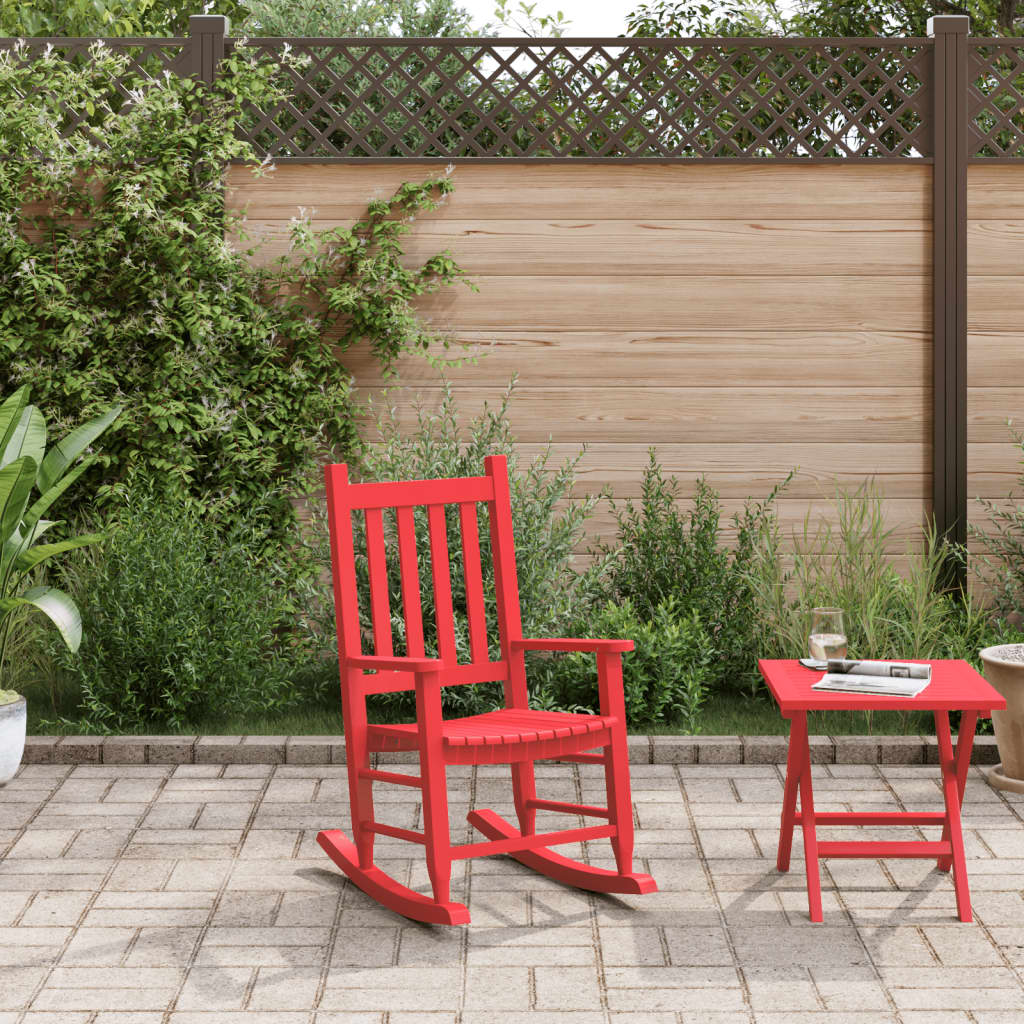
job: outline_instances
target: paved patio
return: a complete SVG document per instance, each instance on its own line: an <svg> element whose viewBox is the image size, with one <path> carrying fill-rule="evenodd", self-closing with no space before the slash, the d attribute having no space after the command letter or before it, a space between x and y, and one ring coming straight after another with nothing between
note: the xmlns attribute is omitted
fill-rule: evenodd
<svg viewBox="0 0 1024 1024"><path fill-rule="evenodd" d="M437 929L402 921L372 903L342 878L314 843L317 828L347 825L343 769L334 766L264 765L101 766L29 765L0 795L0 990L0 1024L521 1024L839 1024L1018 1024L1024 1020L1024 801L992 791L973 767L966 794L965 827L976 924L957 924L951 882L927 861L825 861L825 924L808 924L799 839L789 876L774 872L774 850L782 788L780 767L770 765L633 765L639 854L662 887L658 895L624 900L569 891L502 858L457 863L453 897L468 902L474 923L463 929ZM815 768L817 809L939 809L941 801L935 766L823 765ZM504 769L450 772L454 821L475 805L510 812ZM540 767L542 796L594 803L604 795L600 776L588 768ZM414 828L419 811L406 788L377 786L383 821ZM409 846L381 838L378 849L392 871L418 885L427 879L421 863L406 858ZM591 844L593 861L607 864L607 844Z"/></svg>

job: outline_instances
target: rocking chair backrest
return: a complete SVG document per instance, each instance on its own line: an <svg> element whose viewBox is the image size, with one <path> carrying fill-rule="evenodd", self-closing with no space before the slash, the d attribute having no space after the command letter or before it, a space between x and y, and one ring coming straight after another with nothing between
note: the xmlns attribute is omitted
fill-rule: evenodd
<svg viewBox="0 0 1024 1024"><path fill-rule="evenodd" d="M384 511L394 509L407 656L424 656L424 632L414 510L418 505L426 510L437 637L437 655L445 664L441 682L448 685L510 679L510 640L521 638L521 623L506 459L502 456L486 457L484 477L350 484L345 463L326 466L326 488L330 533L338 644L343 687L358 679L364 694L413 689L415 677L409 672L382 672L367 676L345 672L345 657L366 654L394 655L385 542ZM469 663L458 664L457 659L448 536L445 506L456 506L460 527L470 654ZM477 514L479 502L487 503L495 578L496 602L501 654L499 661L490 661ZM352 511L364 510L370 611L375 650L362 651Z"/></svg>

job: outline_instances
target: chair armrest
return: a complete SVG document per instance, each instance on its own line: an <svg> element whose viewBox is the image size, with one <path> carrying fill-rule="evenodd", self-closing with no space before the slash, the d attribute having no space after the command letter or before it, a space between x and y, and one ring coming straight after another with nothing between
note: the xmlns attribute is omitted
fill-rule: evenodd
<svg viewBox="0 0 1024 1024"><path fill-rule="evenodd" d="M438 659L422 657L407 657L363 656L345 657L343 667L367 670L422 672L439 671L444 668L444 663Z"/></svg>
<svg viewBox="0 0 1024 1024"><path fill-rule="evenodd" d="M603 653L620 653L632 651L635 647L633 640L623 639L593 639L565 638L563 639L520 639L511 641L512 649L525 650L568 651Z"/></svg>

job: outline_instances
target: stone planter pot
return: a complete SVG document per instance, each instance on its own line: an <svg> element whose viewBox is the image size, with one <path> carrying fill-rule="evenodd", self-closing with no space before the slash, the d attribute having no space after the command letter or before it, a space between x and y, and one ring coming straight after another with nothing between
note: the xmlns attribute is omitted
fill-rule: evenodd
<svg viewBox="0 0 1024 1024"><path fill-rule="evenodd" d="M1007 709L993 711L993 725L1001 761L988 772L988 781L994 788L1024 793L1024 644L1006 644L986 648L980 652L985 678L1006 700Z"/></svg>
<svg viewBox="0 0 1024 1024"><path fill-rule="evenodd" d="M20 697L15 702L0 705L0 786L4 785L15 775L21 762L25 745L27 718L27 703L25 697Z"/></svg>

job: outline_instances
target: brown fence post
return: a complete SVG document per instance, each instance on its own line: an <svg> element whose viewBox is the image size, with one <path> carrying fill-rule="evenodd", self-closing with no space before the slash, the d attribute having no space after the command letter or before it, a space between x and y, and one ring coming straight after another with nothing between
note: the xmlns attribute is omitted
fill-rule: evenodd
<svg viewBox="0 0 1024 1024"><path fill-rule="evenodd" d="M967 535L967 309L967 41L970 19L965 16L936 16L928 20L928 33L934 40L933 87L933 457L933 516L938 533L956 544L965 544ZM962 587L965 582L964 566L958 564L948 579L951 585Z"/></svg>
<svg viewBox="0 0 1024 1024"><path fill-rule="evenodd" d="M225 37L230 29L227 17L218 15L192 15L189 19L189 58L187 72L198 80L208 84L213 84L219 62L223 59L225 51Z"/></svg>

